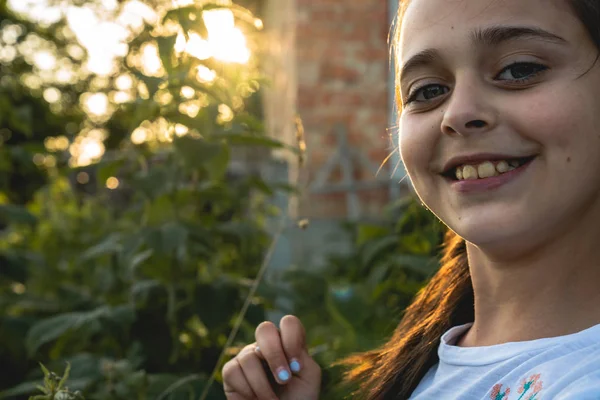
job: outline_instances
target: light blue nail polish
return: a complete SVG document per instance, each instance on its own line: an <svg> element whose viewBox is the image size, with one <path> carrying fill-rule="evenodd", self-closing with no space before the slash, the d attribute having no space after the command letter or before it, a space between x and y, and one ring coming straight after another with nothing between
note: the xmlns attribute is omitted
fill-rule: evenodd
<svg viewBox="0 0 600 400"><path fill-rule="evenodd" d="M297 360L293 360L290 364L290 368L293 372L297 372L296 373L300 371L300 365L298 361Z"/></svg>
<svg viewBox="0 0 600 400"><path fill-rule="evenodd" d="M286 370L281 370L278 374L278 376L281 381L287 381L290 377L290 375L288 371Z"/></svg>

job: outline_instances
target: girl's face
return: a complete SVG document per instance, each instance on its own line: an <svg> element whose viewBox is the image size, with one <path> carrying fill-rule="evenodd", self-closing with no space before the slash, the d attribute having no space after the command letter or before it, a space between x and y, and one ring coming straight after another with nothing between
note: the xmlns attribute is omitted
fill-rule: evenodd
<svg viewBox="0 0 600 400"><path fill-rule="evenodd" d="M591 210L600 210L600 68L594 64L598 51L565 0L412 0L403 18L398 53L403 108L400 123L400 151L410 178L422 202L448 226L472 244L501 248L519 244L535 245L558 234ZM535 158L513 171L510 161L525 162ZM456 169L465 177L478 179L456 180Z"/></svg>

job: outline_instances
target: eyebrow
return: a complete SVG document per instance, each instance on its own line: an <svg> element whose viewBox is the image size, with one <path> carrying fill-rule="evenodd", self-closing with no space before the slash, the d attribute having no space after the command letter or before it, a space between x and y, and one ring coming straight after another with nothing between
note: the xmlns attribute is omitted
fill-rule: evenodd
<svg viewBox="0 0 600 400"><path fill-rule="evenodd" d="M490 47L497 46L508 41L520 39L535 39L553 42L559 44L567 43L567 41L561 37L537 27L517 26L493 26L483 29L476 29L471 36L471 40L476 44L482 44Z"/></svg>
<svg viewBox="0 0 600 400"><path fill-rule="evenodd" d="M537 27L517 26L492 26L484 29L477 29L471 33L471 41L476 45L482 45L488 47L495 47L499 45L510 41L522 39L533 39L547 41L559 44L564 44L568 42L561 37ZM442 58L438 50L432 49L426 49L416 54L401 66L400 79L411 71L438 61Z"/></svg>

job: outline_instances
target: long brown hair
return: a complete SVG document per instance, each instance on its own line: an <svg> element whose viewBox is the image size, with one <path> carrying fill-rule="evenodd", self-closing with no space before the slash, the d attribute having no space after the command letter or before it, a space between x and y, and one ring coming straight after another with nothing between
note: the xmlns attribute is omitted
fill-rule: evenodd
<svg viewBox="0 0 600 400"><path fill-rule="evenodd" d="M413 302L406 310L398 326L389 341L378 349L351 356L343 360L339 364L353 367L345 375L345 382L357 384L360 388L353 398L369 400L407 400L427 371L439 361L437 351L442 334L452 327L474 321L474 295L467 258L465 241L461 237L449 230L445 236L440 269L417 295ZM600 57L600 0L568 0L573 12L582 22L599 51ZM395 47L399 43L400 25L409 0L401 0L393 37ZM397 101L399 91L396 87Z"/></svg>

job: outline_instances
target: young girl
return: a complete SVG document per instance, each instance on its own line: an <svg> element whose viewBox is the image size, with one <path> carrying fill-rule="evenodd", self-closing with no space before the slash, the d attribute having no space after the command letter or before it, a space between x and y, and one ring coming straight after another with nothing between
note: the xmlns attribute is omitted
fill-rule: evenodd
<svg viewBox="0 0 600 400"><path fill-rule="evenodd" d="M397 95L401 109L399 142L402 158L419 198L448 228L442 267L407 310L391 339L382 348L349 358L345 364L354 365L347 378L363 387L353 399L600 400L600 262L598 257L600 229L600 2L596 0L402 0L396 42L399 85ZM303 326L293 315L282 319L279 330L269 322L257 327L256 340L223 368L225 391L229 400L254 399L317 400L321 370L306 352ZM278 384L270 386L267 375L273 374ZM269 364L269 372L262 368L262 359Z"/></svg>

